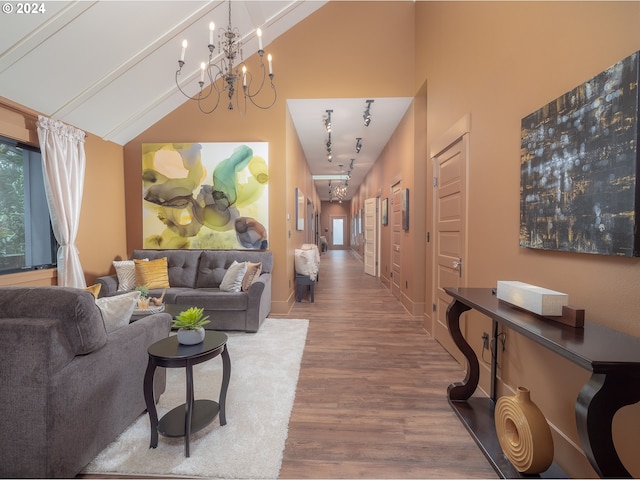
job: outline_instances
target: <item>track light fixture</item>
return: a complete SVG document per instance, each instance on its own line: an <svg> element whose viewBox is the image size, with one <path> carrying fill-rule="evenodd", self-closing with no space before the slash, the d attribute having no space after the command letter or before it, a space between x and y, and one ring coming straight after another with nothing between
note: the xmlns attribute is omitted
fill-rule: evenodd
<svg viewBox="0 0 640 480"><path fill-rule="evenodd" d="M334 111L332 110L326 110L327 115L325 118L323 123L324 123L325 128L328 133L331 133L332 128L331 117L331 113Z"/></svg>
<svg viewBox="0 0 640 480"><path fill-rule="evenodd" d="M325 145L326 147L327 156L327 160L330 162L332 161L332 146L331 135L331 131L329 131L327 141Z"/></svg>
<svg viewBox="0 0 640 480"><path fill-rule="evenodd" d="M361 137L357 137L359 138L356 138L356 142L355 149L356 153L360 153L362 147L362 143L361 142L362 138Z"/></svg>
<svg viewBox="0 0 640 480"><path fill-rule="evenodd" d="M363 115L363 122L365 127L368 127L371 121L371 115L370 111L371 105L374 101L375 100L366 100L366 108Z"/></svg>

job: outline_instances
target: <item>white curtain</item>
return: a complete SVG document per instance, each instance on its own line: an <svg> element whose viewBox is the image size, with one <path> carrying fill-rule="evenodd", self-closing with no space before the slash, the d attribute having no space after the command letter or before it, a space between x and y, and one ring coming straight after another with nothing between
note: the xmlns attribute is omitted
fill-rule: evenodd
<svg viewBox="0 0 640 480"><path fill-rule="evenodd" d="M82 200L86 159L84 148L85 133L62 122L39 115L37 125L37 130L41 151L46 195L55 237L60 245L57 254L58 286L81 288L87 286L75 243L78 229Z"/></svg>

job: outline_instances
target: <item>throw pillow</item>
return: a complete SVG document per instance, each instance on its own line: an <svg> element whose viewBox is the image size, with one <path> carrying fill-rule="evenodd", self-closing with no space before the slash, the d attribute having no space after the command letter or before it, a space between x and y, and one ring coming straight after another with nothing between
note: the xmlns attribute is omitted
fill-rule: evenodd
<svg viewBox="0 0 640 480"><path fill-rule="evenodd" d="M227 270L219 287L221 291L228 292L241 292L242 282L247 269L246 261L239 263L235 260Z"/></svg>
<svg viewBox="0 0 640 480"><path fill-rule="evenodd" d="M114 296L100 298L96 299L96 304L101 311L106 331L110 333L128 324L131 318L133 311L137 305L137 301L140 297L140 291L136 291Z"/></svg>
<svg viewBox="0 0 640 480"><path fill-rule="evenodd" d="M294 264L296 273L301 275L308 276L313 281L315 281L318 270L318 266L315 261L315 252L311 250L294 249Z"/></svg>
<svg viewBox="0 0 640 480"><path fill-rule="evenodd" d="M131 260L124 260L122 261L114 261L112 262L115 268L118 281L118 285L117 292L133 290L136 285L135 271L134 262Z"/></svg>
<svg viewBox="0 0 640 480"><path fill-rule="evenodd" d="M156 289L169 288L168 270L167 257L163 257L156 259L147 261L135 259L133 260L135 267L136 286L145 286L149 289Z"/></svg>
<svg viewBox="0 0 640 480"><path fill-rule="evenodd" d="M89 291L93 294L95 298L98 298L99 293L101 289L102 284L93 284L95 285L88 286L82 289L88 291Z"/></svg>
<svg viewBox="0 0 640 480"><path fill-rule="evenodd" d="M261 262L255 263L246 261L247 265L246 272L243 278L242 283L242 291L247 291L252 284L257 280L261 273L262 264Z"/></svg>

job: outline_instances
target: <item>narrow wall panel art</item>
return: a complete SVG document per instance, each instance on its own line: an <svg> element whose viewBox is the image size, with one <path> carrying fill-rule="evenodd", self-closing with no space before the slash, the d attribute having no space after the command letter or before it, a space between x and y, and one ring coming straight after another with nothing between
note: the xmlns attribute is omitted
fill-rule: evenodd
<svg viewBox="0 0 640 480"><path fill-rule="evenodd" d="M640 193L637 188L638 164L638 92L639 52L638 51L521 120L521 197L520 246L529 248L632 257L640 255L640 234L637 230Z"/></svg>
<svg viewBox="0 0 640 480"><path fill-rule="evenodd" d="M221 143L160 143L142 144L143 221L143 248L166 249L268 249L268 216L269 212L268 191L268 142L240 143L225 142Z"/></svg>

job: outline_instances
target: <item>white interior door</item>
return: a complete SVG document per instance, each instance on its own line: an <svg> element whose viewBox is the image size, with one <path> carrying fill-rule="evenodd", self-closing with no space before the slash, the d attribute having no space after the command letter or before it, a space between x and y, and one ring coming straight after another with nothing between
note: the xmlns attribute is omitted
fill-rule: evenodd
<svg viewBox="0 0 640 480"><path fill-rule="evenodd" d="M466 167L467 161L466 146L467 138L464 136L435 156L433 162L436 185L434 189L435 227L435 250L436 254L434 286L436 290L434 297L436 304L436 312L434 326L434 338L451 354L456 358L461 365L466 366L466 361L454 343L449 333L446 320L447 308L452 299L442 288L447 287L461 287L465 285L466 271L465 265L466 243ZM461 331L465 333L464 316L461 320Z"/></svg>
<svg viewBox="0 0 640 480"><path fill-rule="evenodd" d="M346 216L331 216L332 228L331 236L332 242L332 246L339 249L344 248L346 235L345 232Z"/></svg>
<svg viewBox="0 0 640 480"><path fill-rule="evenodd" d="M364 273L374 276L377 276L377 252L378 248L377 244L378 198L373 198L365 200L364 219Z"/></svg>

